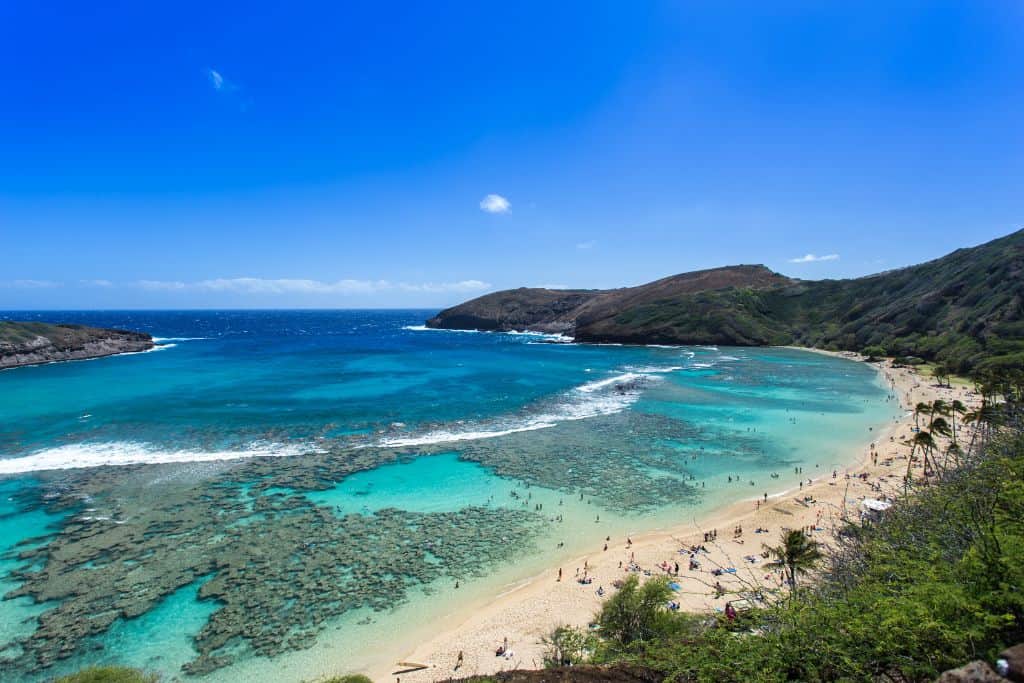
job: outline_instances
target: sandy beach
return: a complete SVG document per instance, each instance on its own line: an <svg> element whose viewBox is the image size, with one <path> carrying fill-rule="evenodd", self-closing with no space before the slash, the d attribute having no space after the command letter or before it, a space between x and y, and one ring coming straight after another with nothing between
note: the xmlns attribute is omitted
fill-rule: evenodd
<svg viewBox="0 0 1024 683"><path fill-rule="evenodd" d="M972 408L978 401L970 389L962 386L940 387L908 368L894 368L888 361L878 366L891 392L906 410L890 425L874 428L845 469L830 471L808 468L799 487L731 504L671 529L629 539L611 537L606 547L600 543L592 553L530 578L486 604L458 606L445 621L434 624L432 635L414 645L391 644L396 658L366 671L376 681L400 680L404 683L435 681L512 669L542 667L543 647L540 639L558 625L587 626L604 600L614 592L613 582L626 577L632 562L641 578L672 573L679 564L677 599L684 611L718 611L745 586L756 584L770 588L781 586L778 574L767 568L762 553L767 545L776 545L783 529L812 528L816 539L826 544L843 518L858 518L865 498L896 498L902 491L910 448L904 444L914 429L913 406L920 402L957 399ZM691 546L703 545L707 551L696 554L700 569L689 570ZM511 656L495 657L495 649L507 641ZM421 663L428 668L412 671L396 662ZM593 581L583 585L575 579L585 572ZM717 530L717 540L705 541L705 533ZM915 477L922 475L920 457L915 464ZM716 596L716 582L725 592ZM711 573L733 567L735 572ZM842 353L842 357L857 358L856 354ZM462 666L455 668L461 652Z"/></svg>

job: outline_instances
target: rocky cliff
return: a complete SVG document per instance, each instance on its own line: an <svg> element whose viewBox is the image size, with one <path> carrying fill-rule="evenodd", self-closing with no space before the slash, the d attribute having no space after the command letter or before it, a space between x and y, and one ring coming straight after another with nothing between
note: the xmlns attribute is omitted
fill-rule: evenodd
<svg viewBox="0 0 1024 683"><path fill-rule="evenodd" d="M486 295L443 311L426 322L434 328L558 332L574 336L578 341L652 344L802 345L854 351L873 345L892 355L913 355L945 363L956 371L966 371L985 360L1012 365L1024 365L1024 230L979 246L962 249L927 263L857 279L810 281L789 278L759 265L732 266L681 274L634 287L611 290L580 290L516 289Z"/></svg>
<svg viewBox="0 0 1024 683"><path fill-rule="evenodd" d="M29 322L0 321L0 369L59 361L88 359L130 352L144 351L153 348L154 344L151 335L130 331L96 328L78 325L69 325Z"/></svg>

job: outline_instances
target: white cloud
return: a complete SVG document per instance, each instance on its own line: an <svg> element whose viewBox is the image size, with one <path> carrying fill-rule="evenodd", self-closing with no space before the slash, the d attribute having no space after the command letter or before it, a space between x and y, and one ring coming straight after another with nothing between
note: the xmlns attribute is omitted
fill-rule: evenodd
<svg viewBox="0 0 1024 683"><path fill-rule="evenodd" d="M499 213L505 213L509 211L510 207L510 203L508 199L498 194L487 194L480 202L479 206L485 212L494 214Z"/></svg>
<svg viewBox="0 0 1024 683"><path fill-rule="evenodd" d="M186 288L186 284L182 282L170 281L141 280L136 284L143 289L154 291L171 291L182 290Z"/></svg>
<svg viewBox="0 0 1024 683"><path fill-rule="evenodd" d="M596 241L592 240L587 241L576 244L576 248L580 250L587 250L592 249L596 245Z"/></svg>
<svg viewBox="0 0 1024 683"><path fill-rule="evenodd" d="M46 280L24 279L10 281L2 284L7 287L19 289L45 289L61 287L64 283Z"/></svg>
<svg viewBox="0 0 1024 683"><path fill-rule="evenodd" d="M821 256L817 256L811 253L809 253L801 257L789 259L789 263L807 263L827 261L834 261L840 258L838 254L830 254Z"/></svg>
<svg viewBox="0 0 1024 683"><path fill-rule="evenodd" d="M108 288L113 287L113 282L105 279L85 279L79 281L79 285L87 287L91 287Z"/></svg>
<svg viewBox="0 0 1024 683"><path fill-rule="evenodd" d="M399 283L398 288L406 291L435 292L470 292L481 291L491 289L492 284L478 280L464 280L462 281L447 283L431 283L415 284Z"/></svg>
<svg viewBox="0 0 1024 683"><path fill-rule="evenodd" d="M330 282L308 279L271 279L243 277L239 278L218 278L194 282L141 280L137 284L140 288L152 291L179 291L226 292L238 294L268 294L272 295L289 294L338 294L342 295L367 294L389 291L422 292L430 293L447 292L472 292L490 289L491 284L478 280L467 280L445 283L419 283L391 282L387 280L364 280L346 279Z"/></svg>
<svg viewBox="0 0 1024 683"><path fill-rule="evenodd" d="M212 87L217 91L224 89L226 82L223 76L217 71L211 68L207 68L205 71L208 79Z"/></svg>

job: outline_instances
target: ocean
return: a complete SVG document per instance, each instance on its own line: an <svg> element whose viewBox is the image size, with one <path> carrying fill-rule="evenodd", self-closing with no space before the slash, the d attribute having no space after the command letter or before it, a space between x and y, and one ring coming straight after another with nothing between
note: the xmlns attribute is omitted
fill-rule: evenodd
<svg viewBox="0 0 1024 683"><path fill-rule="evenodd" d="M336 311L10 312L1 318L74 322L150 332L159 344L150 352L0 371L0 594L0 663L7 681L38 681L97 662L144 667L174 680L300 680L365 668L385 642L408 640L453 612L452 603L477 603L612 536L682 525L728 503L770 495L844 468L900 410L876 371L867 364L791 349L582 345L557 336L427 330L422 323L433 311Z"/></svg>

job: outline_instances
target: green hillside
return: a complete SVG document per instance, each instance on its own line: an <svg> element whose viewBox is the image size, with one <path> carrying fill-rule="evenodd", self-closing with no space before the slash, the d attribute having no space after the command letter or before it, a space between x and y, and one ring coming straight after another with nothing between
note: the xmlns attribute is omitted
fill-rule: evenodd
<svg viewBox="0 0 1024 683"><path fill-rule="evenodd" d="M427 325L453 328L558 330L574 335L579 341L628 343L764 345L796 344L838 350L862 350L872 347L888 355L913 356L945 364L951 371L964 373L979 367L1024 366L1024 230L982 245L963 249L927 263L857 279L808 281L790 279L761 266L735 266L675 276L637 287L603 291L569 291L521 289L491 294L441 312Z"/></svg>

